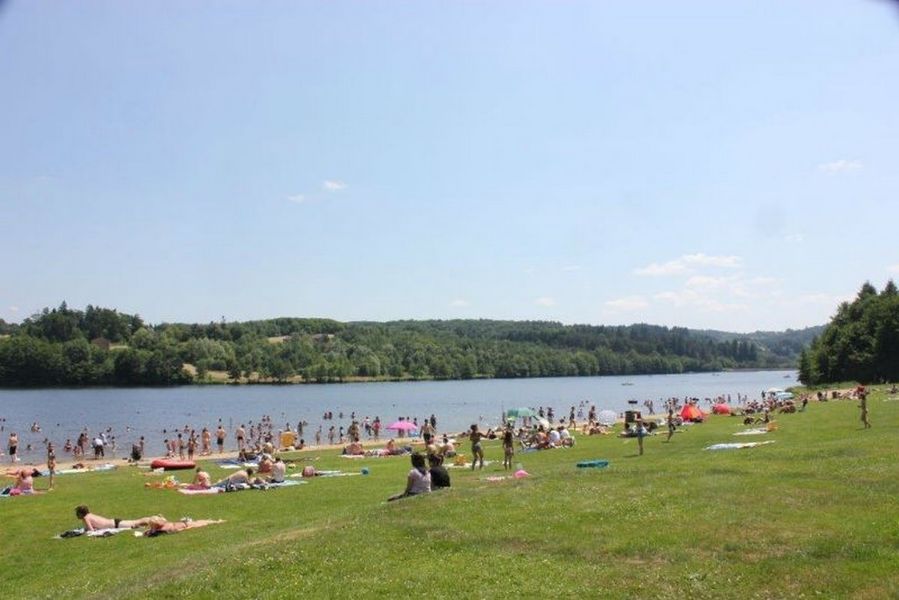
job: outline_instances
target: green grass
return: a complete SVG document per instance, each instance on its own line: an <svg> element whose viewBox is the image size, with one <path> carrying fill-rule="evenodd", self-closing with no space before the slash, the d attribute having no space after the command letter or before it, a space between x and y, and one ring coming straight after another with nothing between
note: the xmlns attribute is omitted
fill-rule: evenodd
<svg viewBox="0 0 899 600"><path fill-rule="evenodd" d="M778 416L779 430L764 437L732 437L743 426L737 418L719 417L677 435L669 445L661 435L647 439L645 456L637 457L635 441L609 437L579 438L576 448L515 456L533 476L491 484L481 478L499 474L500 448L489 444L486 456L498 462L481 472L452 470L453 489L389 504L383 499L402 488L409 461L403 458L350 461L322 453L318 468L371 469L371 475L314 480L306 486L196 498L142 486L147 479L137 469L124 467L113 473L58 477L57 490L41 496L0 500L0 590L21 598L164 597L236 598L433 596L446 597L860 598L899 598L899 403L876 391L869 399L873 429L861 430L856 402L812 403L804 414ZM134 517L160 512L168 517L223 518L227 523L171 536L138 539L126 534L107 539L52 540L53 534L76 525L72 509L81 502L108 516ZM769 440L777 442L760 448L712 453L702 449L712 442ZM575 461L606 457L612 464L605 470L575 469Z"/></svg>

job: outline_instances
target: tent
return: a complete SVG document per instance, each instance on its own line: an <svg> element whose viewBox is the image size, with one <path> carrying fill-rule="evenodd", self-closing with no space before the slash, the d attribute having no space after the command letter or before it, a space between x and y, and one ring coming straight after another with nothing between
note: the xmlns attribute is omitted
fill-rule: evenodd
<svg viewBox="0 0 899 600"><path fill-rule="evenodd" d="M731 415L731 410L730 406L724 403L720 403L713 406L712 411L714 414L725 415Z"/></svg>
<svg viewBox="0 0 899 600"><path fill-rule="evenodd" d="M681 416L684 421L701 421L705 418L702 412L695 404L686 404L683 408L680 413Z"/></svg>

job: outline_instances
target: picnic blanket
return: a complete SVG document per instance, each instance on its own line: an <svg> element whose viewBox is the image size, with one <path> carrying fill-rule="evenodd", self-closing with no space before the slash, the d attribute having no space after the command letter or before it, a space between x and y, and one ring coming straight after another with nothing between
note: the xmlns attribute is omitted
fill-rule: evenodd
<svg viewBox="0 0 899 600"><path fill-rule="evenodd" d="M707 447L704 449L714 451L721 450L740 449L751 448L774 443L772 439L772 441L743 443L724 443L714 444Z"/></svg>

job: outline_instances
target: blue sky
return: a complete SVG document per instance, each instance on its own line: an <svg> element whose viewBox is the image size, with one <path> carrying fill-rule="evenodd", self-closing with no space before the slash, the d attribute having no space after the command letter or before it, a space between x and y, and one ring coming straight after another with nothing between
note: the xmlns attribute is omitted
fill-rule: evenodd
<svg viewBox="0 0 899 600"><path fill-rule="evenodd" d="M0 3L0 253L0 318L17 322L45 306L92 304L138 313L151 322L313 316L341 319L458 318L548 319L571 323L615 324L641 322L743 331L820 325L869 278L878 287L899 273L899 76L899 9L886 0L483 2L52 2L20 0Z"/></svg>

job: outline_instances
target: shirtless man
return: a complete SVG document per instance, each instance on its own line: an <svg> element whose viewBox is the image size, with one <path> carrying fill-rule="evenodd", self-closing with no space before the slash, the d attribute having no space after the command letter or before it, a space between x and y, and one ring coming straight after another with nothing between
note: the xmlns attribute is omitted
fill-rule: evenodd
<svg viewBox="0 0 899 600"><path fill-rule="evenodd" d="M226 487L229 485L238 485L249 484L254 470L250 468L238 470L231 474L227 477L215 483L213 487Z"/></svg>
<svg viewBox="0 0 899 600"><path fill-rule="evenodd" d="M86 530L91 531L100 529L123 528L136 528L143 527L148 525L152 517L146 517L134 520L127 520L105 517L91 513L89 508L85 505L81 505L75 508L76 517L83 521Z"/></svg>
<svg viewBox="0 0 899 600"><path fill-rule="evenodd" d="M217 443L219 454L224 454L224 448L226 433L223 427L219 425L216 432Z"/></svg>

